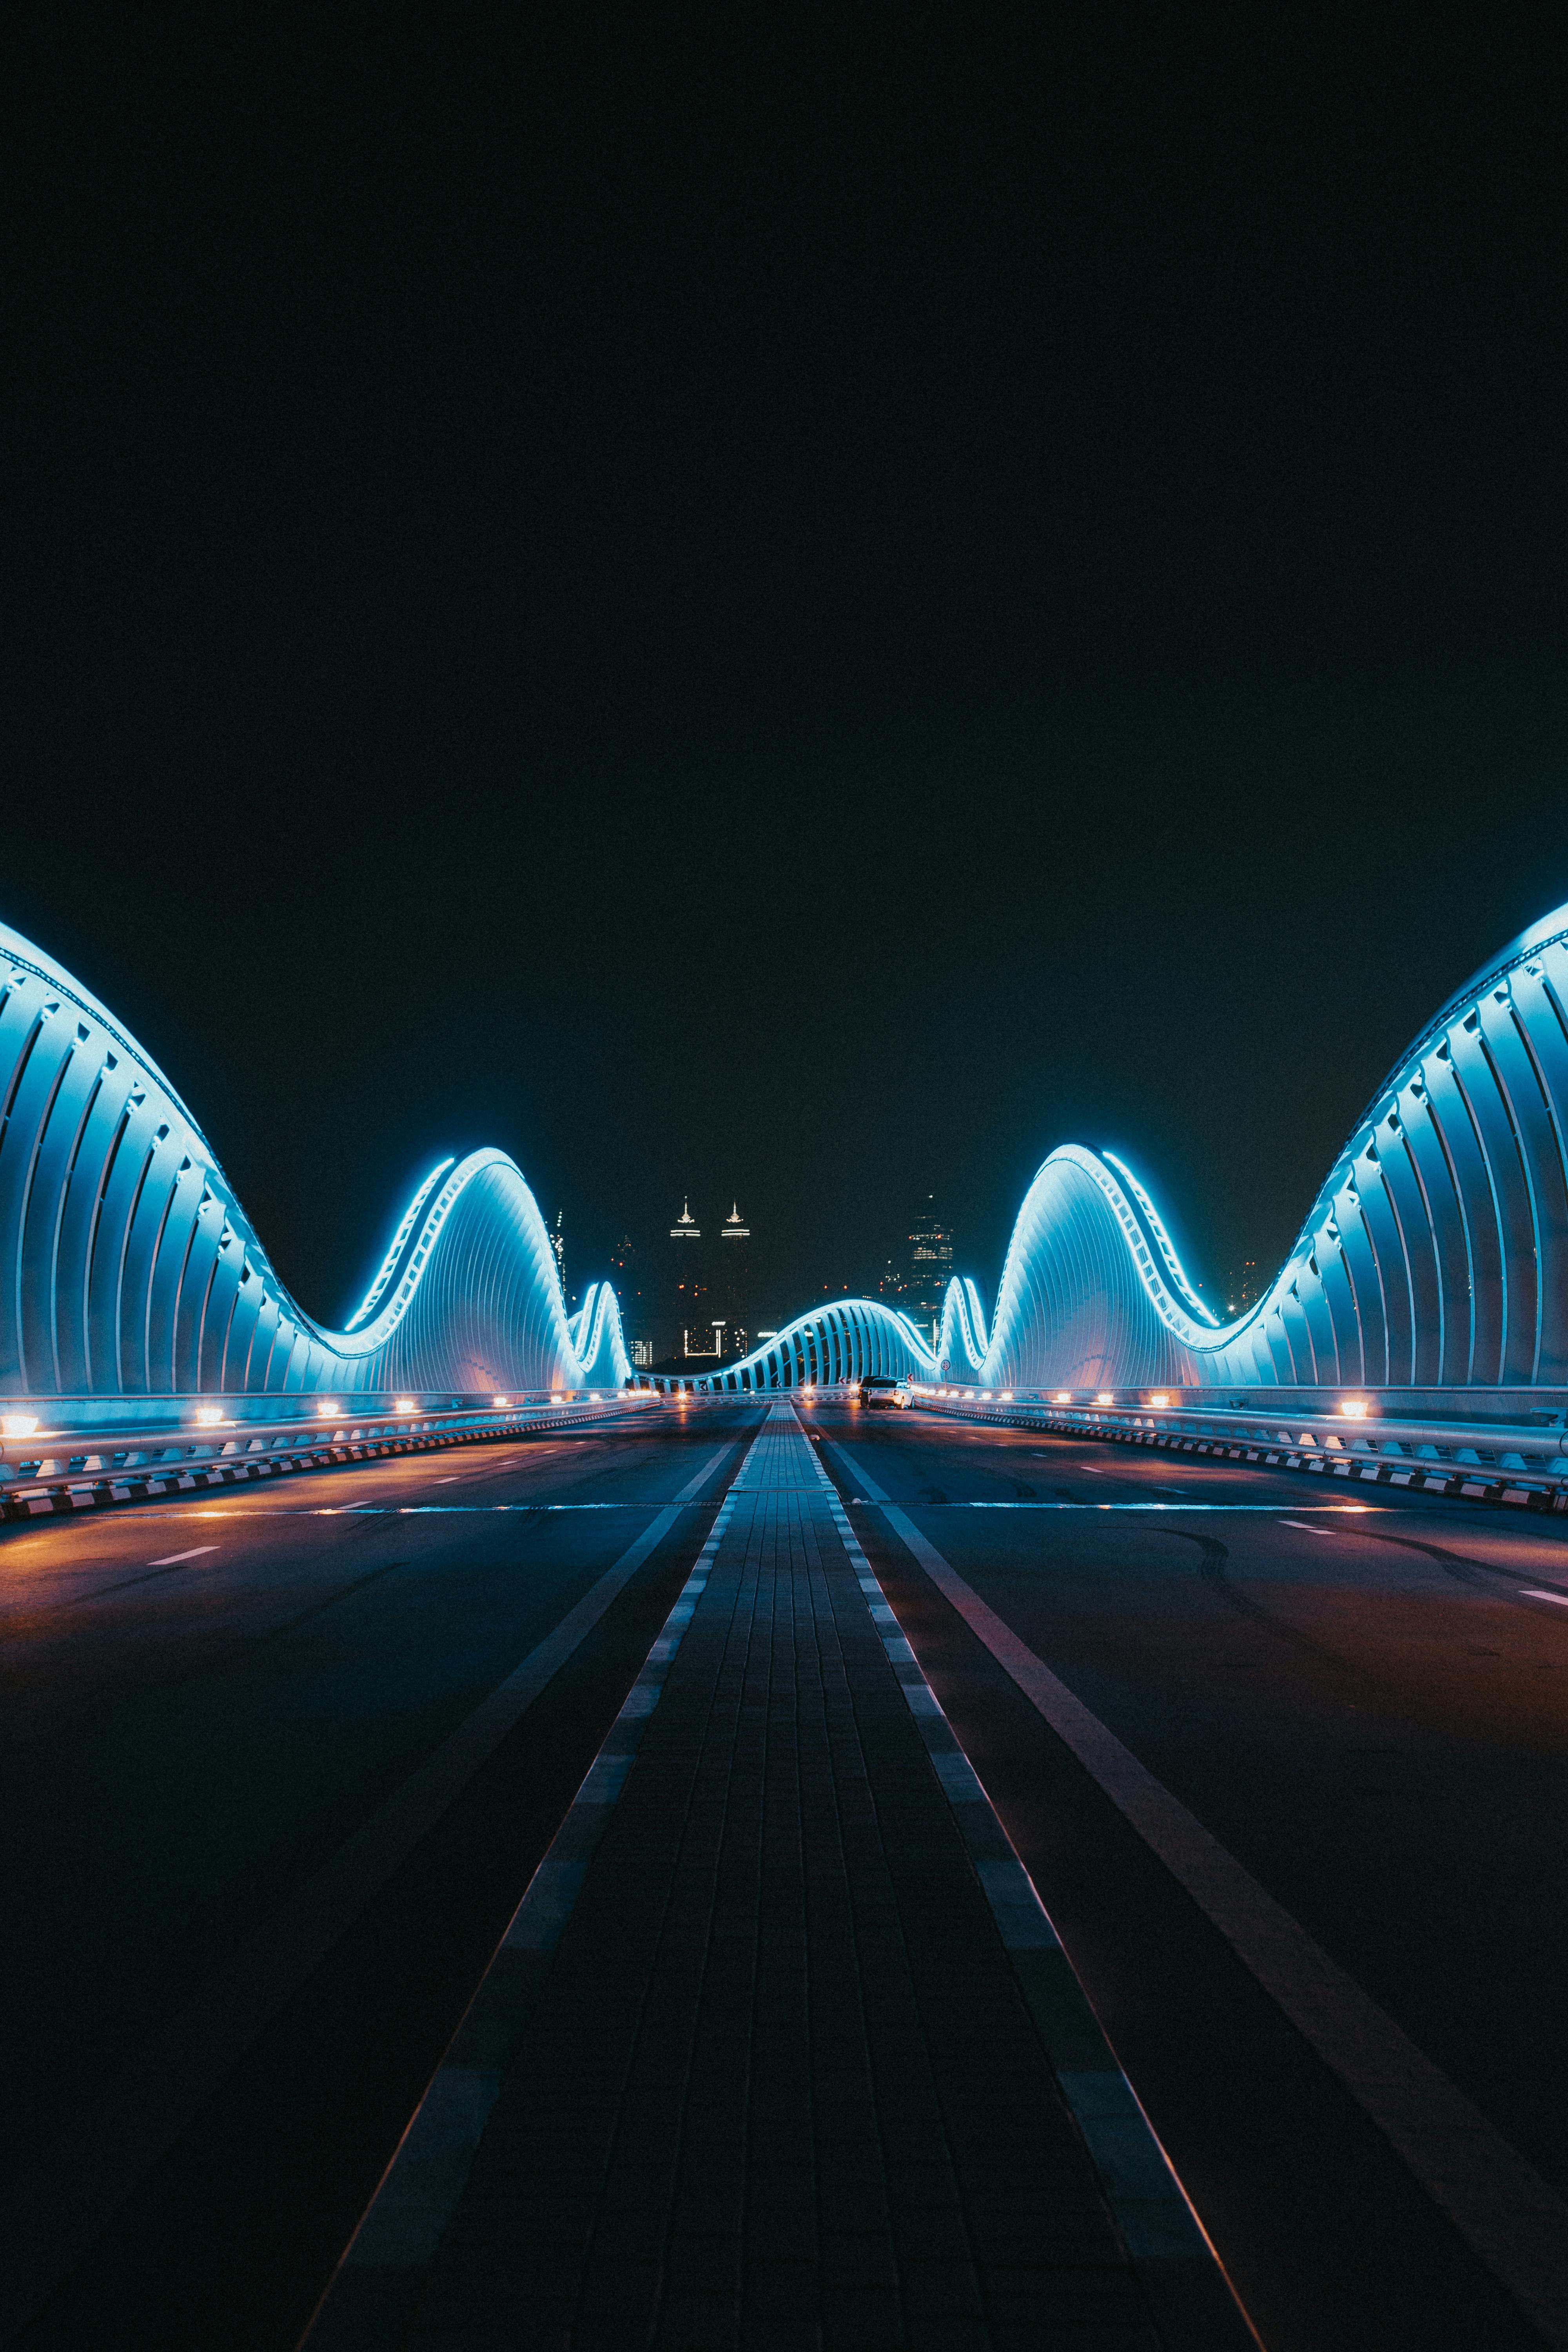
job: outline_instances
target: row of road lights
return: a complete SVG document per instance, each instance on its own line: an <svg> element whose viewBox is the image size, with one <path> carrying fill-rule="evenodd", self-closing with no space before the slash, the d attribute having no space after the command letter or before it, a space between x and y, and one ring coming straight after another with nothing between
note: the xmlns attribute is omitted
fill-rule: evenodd
<svg viewBox="0 0 1568 2352"><path fill-rule="evenodd" d="M912 1393L939 1399L988 1402L1015 1402L1015 1391L913 1386ZM0 1438L19 1441L40 1433L37 1415L11 1413L0 1416ZM219 1407L198 1407L194 1415L194 1424L206 1429L235 1425ZM1167 1391L1157 1391L1126 1400L1126 1404L1156 1411L1171 1409L1174 1401ZM1366 1419L1371 1407L1365 1399L1346 1398L1340 1402L1337 1410L1346 1419ZM336 1400L326 1400L312 1410L310 1419L329 1423L347 1420ZM1080 1401L1100 1407L1112 1407L1121 1402L1114 1391L1100 1391ZM415 1399L397 1398L393 1408L394 1416L412 1416L421 1410ZM1050 1401L1058 1405L1072 1405L1079 1400L1073 1391L1053 1391ZM490 1410L511 1410L513 1399L498 1393L491 1398ZM573 1401L573 1392L552 1392L550 1405L562 1408ZM817 1383L802 1383L801 1393L811 1394ZM688 1391L683 1388L676 1393L684 1398Z"/></svg>
<svg viewBox="0 0 1568 2352"><path fill-rule="evenodd" d="M86 1437L90 1432L69 1433L41 1431L37 1414L6 1413L0 1416L0 1438L14 1441L38 1435L74 1434ZM232 1420L218 1407L196 1407L193 1416L193 1425L200 1428L247 1427L243 1420ZM325 1400L311 1409L307 1417L314 1422L345 1423L352 1417L336 1400ZM401 1397L394 1401L392 1417L415 1416L423 1411L416 1399ZM508 1395L494 1394L489 1407L478 1410L507 1411L513 1408L514 1400ZM564 1407L574 1400L575 1391L554 1391L548 1400L552 1407ZM595 1397L597 1391L585 1391L585 1397Z"/></svg>
<svg viewBox="0 0 1568 2352"><path fill-rule="evenodd" d="M1115 1391L1101 1391L1081 1397L1072 1391L1053 1391L1049 1401L1058 1405L1072 1405L1078 1402L1101 1407L1141 1407L1151 1410L1170 1410L1176 1403L1169 1392L1160 1391L1122 1399ZM1016 1391L956 1387L952 1388L916 1388L913 1392L938 1398L1005 1402L1015 1401ZM1341 1400L1336 1410L1346 1419L1358 1420L1366 1418L1371 1409L1365 1399L1348 1398Z"/></svg>

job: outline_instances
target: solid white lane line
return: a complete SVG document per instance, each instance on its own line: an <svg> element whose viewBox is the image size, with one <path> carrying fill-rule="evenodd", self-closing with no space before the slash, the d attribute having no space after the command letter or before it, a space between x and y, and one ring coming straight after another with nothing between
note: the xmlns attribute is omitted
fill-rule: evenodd
<svg viewBox="0 0 1568 2352"><path fill-rule="evenodd" d="M555 1627L320 1869L289 1896L237 1955L112 2083L79 2126L79 2158L47 2243L18 2248L0 2276L0 2333L20 2326L43 2301L147 2171L171 2147L244 2053L461 1791L595 1626L739 1440L731 1440L710 1454L674 1503L664 1508Z"/></svg>
<svg viewBox="0 0 1568 2352"><path fill-rule="evenodd" d="M1178 1512L1246 1516L1276 1515L1279 1503L1199 1502L1187 1499L1152 1501L1110 1501L1100 1503L1035 1499L1027 1500L917 1501L910 1506L922 1510L945 1511L963 1510L1026 1513L1151 1514ZM1298 1507L1337 1516L1358 1516L1387 1510L1392 1507L1336 1503ZM1297 1521L1282 1521L1289 1525L1303 1524Z"/></svg>
<svg viewBox="0 0 1568 2352"><path fill-rule="evenodd" d="M922 1670L819 1457L809 1458L887 1654L953 1815L1059 2085L1100 2175L1101 2185L1150 2298L1162 2342L1207 2352L1235 2352L1259 2345L1204 2226L1121 2066L1065 1951L1045 1906Z"/></svg>
<svg viewBox="0 0 1568 2352"><path fill-rule="evenodd" d="M1389 2139L1417 2179L1553 2346L1568 2347L1568 2205L1397 2025L965 1582L901 1510L888 1501L844 1447L835 1447L922 1568L1035 1707L1196 1903L1297 2028Z"/></svg>
<svg viewBox="0 0 1568 2352"><path fill-rule="evenodd" d="M218 1548L214 1545L205 1545L147 1563L149 1567L157 1568L175 1565L215 1551Z"/></svg>
<svg viewBox="0 0 1568 2352"><path fill-rule="evenodd" d="M1568 1592L1538 1589L1524 1588L1523 1597L1533 1598L1552 1602L1557 1605L1568 1607Z"/></svg>

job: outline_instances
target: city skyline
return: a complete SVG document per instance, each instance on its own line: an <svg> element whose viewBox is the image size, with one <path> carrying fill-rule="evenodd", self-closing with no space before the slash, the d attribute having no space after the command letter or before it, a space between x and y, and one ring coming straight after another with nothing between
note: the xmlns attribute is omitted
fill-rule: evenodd
<svg viewBox="0 0 1568 2352"><path fill-rule="evenodd" d="M627 1228L608 1253L609 1276L621 1298L628 1344L638 1365L724 1359L739 1351L738 1338L777 1329L814 1297L865 1296L908 1309L922 1326L935 1328L955 1263L952 1220L934 1215L934 1194L912 1185L906 1195L911 1207L902 1219L889 1218L888 1255L880 1262L817 1284L801 1299L784 1296L784 1277L769 1267L766 1233L756 1253L751 1247L754 1233L739 1206L740 1188L731 1187L731 1209L721 1222L708 1215L701 1188L687 1185L680 1192L680 1210L666 1226L650 1213L642 1222L642 1242ZM551 1227L559 1257L562 1244L562 1212ZM659 1254L661 1235L674 1245L674 1257ZM738 1286L742 1245L746 1263L743 1293ZM714 1200L727 1188L710 1188ZM731 1259L725 1244L738 1245Z"/></svg>

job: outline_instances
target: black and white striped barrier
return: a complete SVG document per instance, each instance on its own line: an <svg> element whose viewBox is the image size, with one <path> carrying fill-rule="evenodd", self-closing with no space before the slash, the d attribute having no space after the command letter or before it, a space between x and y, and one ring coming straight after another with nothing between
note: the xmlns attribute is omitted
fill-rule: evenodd
<svg viewBox="0 0 1568 2352"><path fill-rule="evenodd" d="M568 1427L635 1423L637 1417L611 1403L570 1410L556 1409L490 1421L482 1425L431 1429L418 1434L307 1444L275 1454L219 1459L179 1468L142 1468L54 1477L0 1486L0 1522L24 1522L122 1503L137 1503L214 1488L240 1486L280 1475L466 1444L482 1444Z"/></svg>
<svg viewBox="0 0 1568 2352"><path fill-rule="evenodd" d="M1264 1465L1545 1512L1568 1512L1568 1484L1549 1477L1487 1471L1482 1465L1384 1456L1372 1458L1331 1451L1326 1446L1272 1447L1224 1437L1201 1437L1171 1429L1133 1426L1096 1416L1073 1419L1047 1412L996 1412L958 1401L921 1397L915 1409L972 1423L1035 1430L1087 1440L1153 1447L1172 1453ZM1450 1443L1471 1444L1489 1433L1468 1430L1453 1433ZM1397 1441L1399 1433L1390 1426L1386 1433Z"/></svg>

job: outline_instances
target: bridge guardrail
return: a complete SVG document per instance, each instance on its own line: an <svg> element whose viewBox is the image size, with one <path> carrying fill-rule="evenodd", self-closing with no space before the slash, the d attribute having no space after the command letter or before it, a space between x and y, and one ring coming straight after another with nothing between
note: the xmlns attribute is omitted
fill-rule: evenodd
<svg viewBox="0 0 1568 2352"><path fill-rule="evenodd" d="M1148 1405L1064 1405L1032 1391L993 1396L951 1389L945 1392L921 1385L913 1391L916 1409L939 1414L1245 1461L1373 1483L1391 1484L1553 1511L1568 1511L1568 1430L1533 1425L1427 1419L1408 1421L1381 1412L1352 1417L1342 1412L1266 1413L1255 1407L1157 1408Z"/></svg>
<svg viewBox="0 0 1568 2352"><path fill-rule="evenodd" d="M468 1405L401 1415L387 1412L329 1416L294 1412L284 1419L197 1421L195 1413L216 1412L225 1400L206 1401L166 1425L49 1429L46 1423L49 1400L15 1401L15 1410L0 1410L0 1425L34 1419L34 1430L0 1436L0 1522L61 1515L113 1502L152 1499L309 1469L531 1433L539 1430L618 1421L663 1401L649 1391L561 1392L490 1408Z"/></svg>

